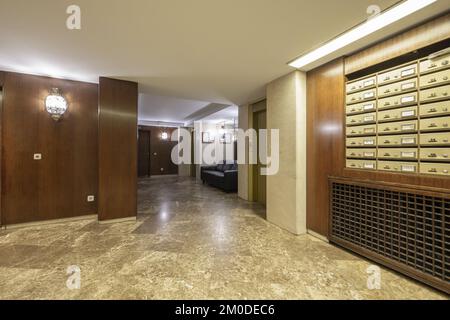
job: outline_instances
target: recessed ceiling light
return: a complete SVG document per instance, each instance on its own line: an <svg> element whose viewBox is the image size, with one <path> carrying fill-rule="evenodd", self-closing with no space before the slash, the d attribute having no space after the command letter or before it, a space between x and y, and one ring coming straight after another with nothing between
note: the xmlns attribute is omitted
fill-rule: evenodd
<svg viewBox="0 0 450 320"><path fill-rule="evenodd" d="M437 1L438 0L407 0L399 4L372 18L348 31L328 42L322 46L304 55L287 64L295 68L301 68L330 54L383 28L419 10Z"/></svg>

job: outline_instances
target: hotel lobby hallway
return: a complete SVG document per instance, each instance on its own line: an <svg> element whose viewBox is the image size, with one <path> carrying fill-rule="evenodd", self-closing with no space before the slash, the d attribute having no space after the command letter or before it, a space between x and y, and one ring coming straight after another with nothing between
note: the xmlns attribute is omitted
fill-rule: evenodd
<svg viewBox="0 0 450 320"><path fill-rule="evenodd" d="M87 220L11 230L0 231L0 299L446 299L444 295L398 274L381 268L381 290L368 290L367 285L367 272L370 262L308 235L296 236L275 226L263 219L265 212L263 207L238 199L237 194L228 194L196 182L190 178L166 177L139 180L138 222L99 225L97 221ZM67 288L68 266L79 266L82 286L72 291Z"/></svg>

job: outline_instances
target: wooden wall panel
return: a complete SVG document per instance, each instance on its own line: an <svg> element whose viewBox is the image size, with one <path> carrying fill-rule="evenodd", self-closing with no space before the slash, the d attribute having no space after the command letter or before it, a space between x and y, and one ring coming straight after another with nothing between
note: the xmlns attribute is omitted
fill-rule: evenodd
<svg viewBox="0 0 450 320"><path fill-rule="evenodd" d="M327 237L329 230L329 190L328 177L334 175L340 175L344 166L344 135L343 126L344 116L343 112L344 98L344 66L343 59L338 59L307 73L307 200L307 228L319 234Z"/></svg>
<svg viewBox="0 0 450 320"><path fill-rule="evenodd" d="M99 89L99 213L99 220L108 220L132 217L137 216L137 137L138 133L137 120L138 87L137 83L106 78L100 78Z"/></svg>
<svg viewBox="0 0 450 320"><path fill-rule="evenodd" d="M171 161L171 154L172 150L178 143L170 140L171 134L178 128L168 128L148 126L140 126L139 129L141 130L150 131L150 171L151 175L174 175L178 174L178 166ZM164 141L160 139L161 135L165 130L169 135L169 140Z"/></svg>
<svg viewBox="0 0 450 320"><path fill-rule="evenodd" d="M97 195L98 166L97 157L98 90L97 85L14 73L8 73L4 75L2 134L3 132L2 177L2 214L3 224L13 224L88 215L97 213L97 202L87 202L88 195ZM55 122L45 110L45 99L52 87L60 88L69 105L66 113L59 122ZM42 153L42 160L36 162L33 158L34 153Z"/></svg>
<svg viewBox="0 0 450 320"><path fill-rule="evenodd" d="M345 73L346 75L369 67L414 51L419 48L425 47L450 38L450 13L447 14L391 38L352 55L345 59Z"/></svg>

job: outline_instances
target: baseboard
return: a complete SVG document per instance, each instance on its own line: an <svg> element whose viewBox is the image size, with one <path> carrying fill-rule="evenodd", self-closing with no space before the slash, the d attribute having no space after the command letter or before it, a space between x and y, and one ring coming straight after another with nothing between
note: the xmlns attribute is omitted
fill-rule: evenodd
<svg viewBox="0 0 450 320"><path fill-rule="evenodd" d="M100 221L99 219L98 223L103 225L104 224L125 223L123 222L135 222L137 221L137 217L135 215L134 217L120 218L116 219L104 220Z"/></svg>
<svg viewBox="0 0 450 320"><path fill-rule="evenodd" d="M178 174L168 174L164 175L152 175L151 174L150 179L159 179L169 177L178 177Z"/></svg>
<svg viewBox="0 0 450 320"><path fill-rule="evenodd" d="M91 220L95 221L97 219L97 215L84 215L86 216L82 216L67 218L57 219L41 221L25 223L7 225L3 226L3 228L8 230L15 229L33 227L39 226L56 224L72 222L86 220Z"/></svg>
<svg viewBox="0 0 450 320"><path fill-rule="evenodd" d="M329 242L328 238L313 231L308 229L307 232L310 235L316 238L325 242L329 243Z"/></svg>

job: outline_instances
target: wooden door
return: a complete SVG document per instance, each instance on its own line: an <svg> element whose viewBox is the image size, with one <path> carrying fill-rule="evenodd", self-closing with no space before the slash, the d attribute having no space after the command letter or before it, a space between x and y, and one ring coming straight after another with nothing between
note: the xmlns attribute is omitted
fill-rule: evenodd
<svg viewBox="0 0 450 320"><path fill-rule="evenodd" d="M1 118L2 112L3 90L3 89L1 85L3 84L2 77L3 75L0 71L0 228L2 225L2 192L1 188L2 174L2 147L1 149L2 143L2 116Z"/></svg>
<svg viewBox="0 0 450 320"><path fill-rule="evenodd" d="M260 142L258 138L258 164L253 166L253 175L254 179L253 190L253 199L261 204L266 205L266 191L267 187L266 180L266 176L261 174L261 170L265 166L261 163L261 159L259 158ZM261 129L266 129L267 127L266 110L254 113L254 117L253 119L254 123L254 127L257 131ZM259 139L259 133L258 136Z"/></svg>
<svg viewBox="0 0 450 320"><path fill-rule="evenodd" d="M146 177L150 176L150 131L139 130L138 151L138 176L141 177Z"/></svg>

